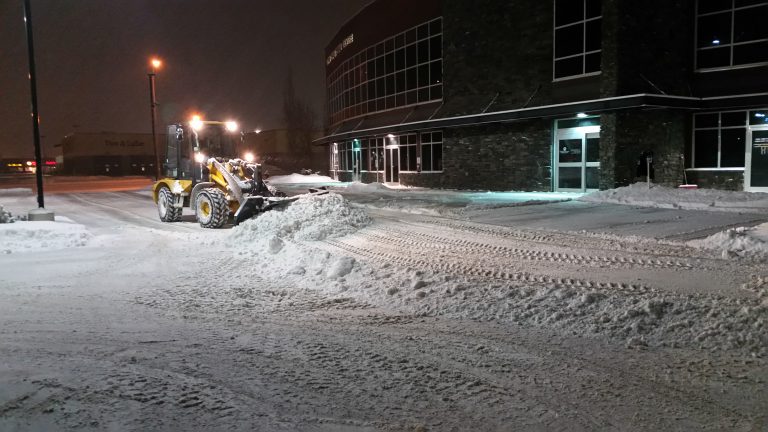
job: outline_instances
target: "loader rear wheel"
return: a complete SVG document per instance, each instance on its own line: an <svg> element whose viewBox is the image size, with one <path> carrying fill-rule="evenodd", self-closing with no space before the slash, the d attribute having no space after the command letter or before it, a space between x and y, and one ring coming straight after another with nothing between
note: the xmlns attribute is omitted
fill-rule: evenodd
<svg viewBox="0 0 768 432"><path fill-rule="evenodd" d="M215 188L206 188L201 191L196 198L195 213L197 219L201 226L205 228L221 228L227 221L230 211L226 197L223 191Z"/></svg>
<svg viewBox="0 0 768 432"><path fill-rule="evenodd" d="M158 206L158 214L161 221L166 222L177 222L181 220L182 212L182 208L174 206L175 202L175 199L171 191L166 187L161 187L158 193L157 208Z"/></svg>

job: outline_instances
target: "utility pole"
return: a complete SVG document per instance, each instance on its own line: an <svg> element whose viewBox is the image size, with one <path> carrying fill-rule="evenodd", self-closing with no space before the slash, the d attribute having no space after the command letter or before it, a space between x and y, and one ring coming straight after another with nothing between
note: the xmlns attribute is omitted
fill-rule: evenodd
<svg viewBox="0 0 768 432"><path fill-rule="evenodd" d="M39 115L37 99L36 76L33 40L33 32L30 0L24 0L24 18L26 30L28 50L29 72L31 95L32 114L35 155L38 209L29 211L29 220L43 220L54 221L54 213L44 209L44 197L42 171L43 169L39 125Z"/></svg>

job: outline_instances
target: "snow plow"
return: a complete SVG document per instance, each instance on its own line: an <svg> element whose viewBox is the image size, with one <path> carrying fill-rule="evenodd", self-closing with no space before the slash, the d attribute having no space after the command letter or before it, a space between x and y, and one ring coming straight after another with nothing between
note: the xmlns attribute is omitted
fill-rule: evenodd
<svg viewBox="0 0 768 432"><path fill-rule="evenodd" d="M163 177L153 185L153 198L157 206L159 218L164 222L181 222L184 206L192 209L197 220L203 228L221 228L233 216L235 225L260 213L294 201L302 196L288 197L263 181L261 164L255 163L253 154L244 154L243 158L233 157L236 153L237 124L233 122L205 121L195 116L188 125L176 124L168 126ZM310 194L318 195L328 193L325 189L311 190Z"/></svg>

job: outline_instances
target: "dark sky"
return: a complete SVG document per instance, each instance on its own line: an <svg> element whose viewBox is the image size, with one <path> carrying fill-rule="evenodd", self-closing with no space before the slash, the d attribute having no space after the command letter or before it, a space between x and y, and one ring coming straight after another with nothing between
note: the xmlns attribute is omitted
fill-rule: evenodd
<svg viewBox="0 0 768 432"><path fill-rule="evenodd" d="M324 48L341 25L371 0L31 0L38 81L38 97L45 156L54 156L53 147L69 132L151 132L147 74L149 58L155 53L165 61L157 79L159 125L183 120L194 109L211 119L236 118L246 129L282 127L282 92L288 75L292 70L297 94L316 109L320 122L324 119ZM23 19L23 0L0 0L0 157L32 157L33 144L30 108L26 37Z"/></svg>

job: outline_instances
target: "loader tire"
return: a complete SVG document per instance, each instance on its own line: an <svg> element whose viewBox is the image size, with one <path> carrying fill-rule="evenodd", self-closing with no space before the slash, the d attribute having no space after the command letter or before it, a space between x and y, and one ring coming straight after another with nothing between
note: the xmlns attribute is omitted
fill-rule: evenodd
<svg viewBox="0 0 768 432"><path fill-rule="evenodd" d="M206 188L199 192L196 199L195 210L196 217L201 226L205 228L220 228L227 222L230 211L226 197L223 191L215 188Z"/></svg>
<svg viewBox="0 0 768 432"><path fill-rule="evenodd" d="M180 222L182 215L182 207L174 207L175 200L171 191L166 187L161 187L158 193L157 205L159 218L163 222Z"/></svg>

